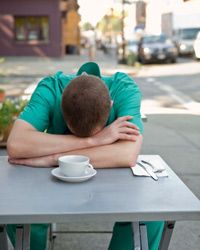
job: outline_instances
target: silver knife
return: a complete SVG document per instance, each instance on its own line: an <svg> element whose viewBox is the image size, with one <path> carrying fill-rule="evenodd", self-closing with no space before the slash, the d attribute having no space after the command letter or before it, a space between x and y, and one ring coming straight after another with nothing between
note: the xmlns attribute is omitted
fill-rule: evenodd
<svg viewBox="0 0 200 250"><path fill-rule="evenodd" d="M158 179L157 175L155 174L150 166L146 166L139 162L136 163L141 166L153 179L157 181Z"/></svg>
<svg viewBox="0 0 200 250"><path fill-rule="evenodd" d="M147 164L150 166L151 166L151 167L153 170L153 172L157 172L158 173L163 172L164 169L159 169L151 163L147 161L143 160L141 160L142 163Z"/></svg>

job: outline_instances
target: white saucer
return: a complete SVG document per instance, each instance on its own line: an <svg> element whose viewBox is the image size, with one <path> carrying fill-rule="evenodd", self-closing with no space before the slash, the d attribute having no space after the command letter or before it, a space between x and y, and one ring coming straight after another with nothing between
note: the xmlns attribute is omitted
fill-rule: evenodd
<svg viewBox="0 0 200 250"><path fill-rule="evenodd" d="M96 175L97 171L93 168L91 164L90 163L91 167L89 165L88 168L87 174L83 175L84 176L74 177L70 177L63 175L60 171L59 167L56 168L51 171L51 174L55 177L63 181L70 182L82 182L87 180L91 178Z"/></svg>

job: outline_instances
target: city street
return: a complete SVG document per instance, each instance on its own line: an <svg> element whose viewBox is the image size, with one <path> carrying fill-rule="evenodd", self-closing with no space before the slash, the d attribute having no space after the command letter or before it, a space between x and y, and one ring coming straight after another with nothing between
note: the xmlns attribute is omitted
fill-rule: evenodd
<svg viewBox="0 0 200 250"><path fill-rule="evenodd" d="M141 89L143 94L143 108L144 112L153 113L157 113L161 108L164 113L168 113L170 109L174 109L169 112L200 114L200 86L199 77L200 67L200 63L196 61L191 58L179 58L178 63L174 64L162 64L144 65L135 78Z"/></svg>
<svg viewBox="0 0 200 250"><path fill-rule="evenodd" d="M144 141L142 149L142 154L158 154L163 158L194 193L200 199L200 171L199 167L200 157L200 129L200 62L196 61L191 58L179 58L177 64L154 64L142 65L138 68L132 66L118 65L116 61L115 53L111 51L108 56L99 51L96 60L99 64L103 74L111 74L117 71L124 71L131 75L139 85L143 96L142 103L142 111L147 117L147 121L145 124ZM30 95L39 79L45 75L52 74L59 70L69 73L75 73L82 63L88 60L86 52L85 51L79 56L67 56L60 59L27 57L15 58L5 58L4 62L0 64L0 87L6 89L7 95L23 95L24 91ZM111 233L97 234L80 234L62 233L57 236L55 243L55 250L67 249L82 250L106 250L111 236ZM198 250L200 243L200 221L186 222L177 222L169 249L170 250L186 250L191 249ZM90 223L82 225L62 225L58 227L66 232L69 230L92 230L93 226ZM107 231L112 230L112 225L106 225L102 223L99 227L99 231ZM0 155L5 155L6 151L3 147L0 151Z"/></svg>
<svg viewBox="0 0 200 250"><path fill-rule="evenodd" d="M163 113L173 112L199 114L200 110L200 84L199 80L200 62L190 58L179 58L176 64L153 64L143 65L139 68L135 68L131 66L119 65L117 64L114 51L111 51L109 55L105 55L99 50L96 59L100 66L103 74L111 74L117 71L122 71L132 75L140 87L143 95L143 102L142 106L143 112L151 114L160 113L161 108ZM32 84L37 84L38 80L44 76L51 75L60 70L66 73L75 73L83 62L88 60L87 55L87 51L83 51L80 56L66 56L61 59L43 58L45 59L32 57L28 60L23 57L19 61L15 58L7 58L4 62L0 64L0 83L1 87L6 89L7 95L19 95Z"/></svg>
<svg viewBox="0 0 200 250"><path fill-rule="evenodd" d="M200 63L190 58L179 58L178 64L170 64L144 65L135 78L141 89L143 95L142 108L143 112L147 114L148 120L145 126L144 142L142 152L145 154L159 154L168 162L173 169L195 194L200 199L200 173L199 166L200 158L199 154L200 144L200 132L199 128L200 124ZM196 222L177 222L169 249L172 250L184 250L193 249L198 250L200 243L200 221Z"/></svg>

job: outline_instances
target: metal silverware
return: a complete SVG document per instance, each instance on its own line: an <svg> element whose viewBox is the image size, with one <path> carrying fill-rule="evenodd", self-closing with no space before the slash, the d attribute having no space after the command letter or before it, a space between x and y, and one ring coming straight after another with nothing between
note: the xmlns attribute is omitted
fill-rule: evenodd
<svg viewBox="0 0 200 250"><path fill-rule="evenodd" d="M163 169L159 169L151 163L147 161L143 160L141 160L141 162L148 165L152 167L153 171L154 172L158 172L158 173L163 171Z"/></svg>
<svg viewBox="0 0 200 250"><path fill-rule="evenodd" d="M153 179L157 181L158 179L157 175L155 174L150 166L146 166L141 163L142 162L137 162L137 164L141 166Z"/></svg>

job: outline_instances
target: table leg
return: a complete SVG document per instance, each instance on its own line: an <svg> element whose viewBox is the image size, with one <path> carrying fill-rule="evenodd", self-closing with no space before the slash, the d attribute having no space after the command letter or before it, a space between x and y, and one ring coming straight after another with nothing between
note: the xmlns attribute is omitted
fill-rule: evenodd
<svg viewBox="0 0 200 250"><path fill-rule="evenodd" d="M54 246L55 240L57 236L57 225L56 223L52 223L50 224L49 233L49 242L50 246L49 244L49 249L52 250L54 249Z"/></svg>
<svg viewBox="0 0 200 250"><path fill-rule="evenodd" d="M175 221L166 221L165 224L161 240L159 248L159 250L167 250L169 246L170 241L173 231L175 223Z"/></svg>
<svg viewBox="0 0 200 250"><path fill-rule="evenodd" d="M16 230L16 237L15 246L15 250L23 250L23 225L17 225Z"/></svg>
<svg viewBox="0 0 200 250"><path fill-rule="evenodd" d="M8 244L7 240L6 227L5 225L0 225L0 249L4 250L8 250Z"/></svg>
<svg viewBox="0 0 200 250"><path fill-rule="evenodd" d="M141 250L140 234L139 222L134 222L132 223L133 239L134 244L133 249L136 250Z"/></svg>
<svg viewBox="0 0 200 250"><path fill-rule="evenodd" d="M147 232L147 228L145 224L140 224L140 231L141 245L141 249L143 250L147 250L149 249L148 244Z"/></svg>
<svg viewBox="0 0 200 250"><path fill-rule="evenodd" d="M132 223L133 239L134 244L133 249L136 250L147 250L149 249L148 246L147 229L145 224L141 224L138 222L134 222Z"/></svg>
<svg viewBox="0 0 200 250"><path fill-rule="evenodd" d="M23 250L30 250L30 226L31 225L27 224L25 226L24 224L23 237Z"/></svg>
<svg viewBox="0 0 200 250"><path fill-rule="evenodd" d="M15 250L30 250L30 225L28 224L24 225L17 225L16 230L16 235Z"/></svg>

